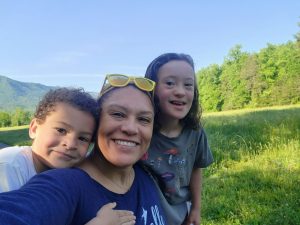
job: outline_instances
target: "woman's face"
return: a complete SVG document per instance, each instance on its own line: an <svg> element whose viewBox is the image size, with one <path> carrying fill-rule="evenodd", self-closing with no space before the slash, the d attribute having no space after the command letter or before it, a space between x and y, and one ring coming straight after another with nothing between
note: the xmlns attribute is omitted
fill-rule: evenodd
<svg viewBox="0 0 300 225"><path fill-rule="evenodd" d="M126 167L131 166L138 161L147 150L152 136L154 113L153 107L149 97L136 88L128 85L127 87L114 89L106 98L102 104L102 109L100 117L100 124L98 130L98 144L101 151L106 160L118 167Z"/></svg>

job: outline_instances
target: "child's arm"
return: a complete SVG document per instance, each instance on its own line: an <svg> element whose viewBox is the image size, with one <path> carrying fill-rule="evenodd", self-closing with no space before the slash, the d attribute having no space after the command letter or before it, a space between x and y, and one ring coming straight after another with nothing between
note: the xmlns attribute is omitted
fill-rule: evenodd
<svg viewBox="0 0 300 225"><path fill-rule="evenodd" d="M113 210L115 209L112 209L116 207L116 203L108 203L100 208L100 209L97 213L96 217L91 220L87 223L84 225L131 225L135 224L135 217L131 211L123 210Z"/></svg>
<svg viewBox="0 0 300 225"><path fill-rule="evenodd" d="M201 168L197 168L193 170L191 177L190 183L190 187L192 199L192 203L190 212L187 219L184 224L189 225L191 224L196 225L200 225L201 219L201 201L202 181L202 170Z"/></svg>

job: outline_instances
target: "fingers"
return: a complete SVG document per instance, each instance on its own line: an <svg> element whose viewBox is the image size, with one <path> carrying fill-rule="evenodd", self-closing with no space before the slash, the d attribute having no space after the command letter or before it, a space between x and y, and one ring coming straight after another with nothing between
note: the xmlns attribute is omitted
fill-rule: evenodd
<svg viewBox="0 0 300 225"><path fill-rule="evenodd" d="M136 217L132 214L130 215L124 215L119 217L119 224L126 225L131 225L135 224L136 220Z"/></svg>
<svg viewBox="0 0 300 225"><path fill-rule="evenodd" d="M115 203L117 202L113 202L105 204L102 208L104 207L107 208L111 209L115 208L117 204Z"/></svg>
<svg viewBox="0 0 300 225"><path fill-rule="evenodd" d="M133 212L132 211L124 210L115 210L115 211L119 217L128 216L134 216Z"/></svg>

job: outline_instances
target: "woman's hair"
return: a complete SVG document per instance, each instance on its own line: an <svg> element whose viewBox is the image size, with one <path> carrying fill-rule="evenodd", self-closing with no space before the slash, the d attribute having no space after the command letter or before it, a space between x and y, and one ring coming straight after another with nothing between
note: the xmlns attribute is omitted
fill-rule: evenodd
<svg viewBox="0 0 300 225"><path fill-rule="evenodd" d="M111 86L107 87L108 83L104 88L104 85L100 91L98 98L97 97L98 111L102 112L101 111L102 107L103 104L113 91L120 88L123 88L123 86L121 87L117 87ZM151 92L146 91L142 90L135 85L136 84L130 83L126 86L131 86L135 88L141 92L148 96L152 104L153 108L155 108L155 105L153 101L153 93ZM108 91L106 90L109 89ZM125 85L124 87L126 87Z"/></svg>
<svg viewBox="0 0 300 225"><path fill-rule="evenodd" d="M171 61L176 60L184 61L190 65L193 68L195 80L194 87L195 85L194 92L193 101L190 109L187 115L182 119L180 121L183 126L193 129L198 129L202 126L200 121L201 117L201 108L199 100L199 95L198 86L196 80L194 64L192 57L189 55L181 53L166 53L159 56L152 61L147 68L145 75L145 77L152 80L156 82L158 82L158 72L161 67L165 64ZM159 111L159 102L157 97L155 97L154 100L156 107L157 110L155 114L155 124L154 129L157 130L161 127L157 119Z"/></svg>
<svg viewBox="0 0 300 225"><path fill-rule="evenodd" d="M51 112L55 111L55 108L58 103L66 103L79 110L91 114L94 118L96 125L98 122L98 108L96 99L86 92L81 88L56 88L58 89L53 89L47 92L42 99L38 104L35 111L34 116L37 120L38 123L43 123L46 119L46 118Z"/></svg>

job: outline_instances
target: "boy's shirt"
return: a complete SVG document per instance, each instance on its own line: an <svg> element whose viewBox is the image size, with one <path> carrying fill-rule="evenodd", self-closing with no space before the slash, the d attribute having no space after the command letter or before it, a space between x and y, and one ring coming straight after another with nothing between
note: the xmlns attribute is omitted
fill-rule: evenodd
<svg viewBox="0 0 300 225"><path fill-rule="evenodd" d="M29 181L30 178L37 174L34 165L32 155L32 150L30 146L15 146L13 147L8 147L0 150L0 193L3 192L19 189L22 186Z"/></svg>

